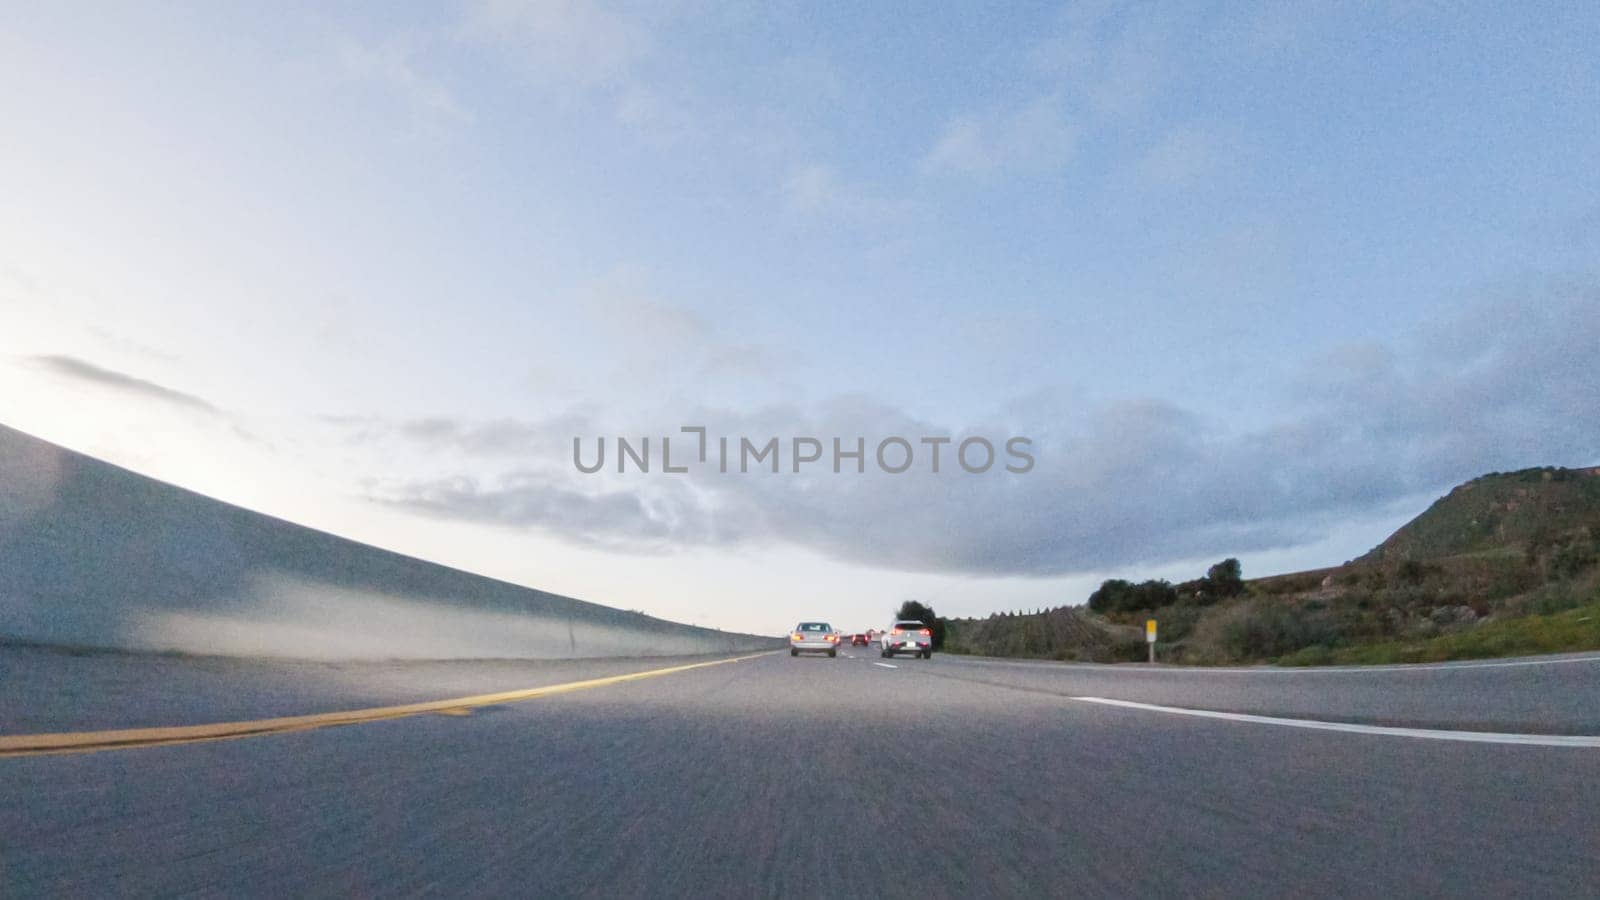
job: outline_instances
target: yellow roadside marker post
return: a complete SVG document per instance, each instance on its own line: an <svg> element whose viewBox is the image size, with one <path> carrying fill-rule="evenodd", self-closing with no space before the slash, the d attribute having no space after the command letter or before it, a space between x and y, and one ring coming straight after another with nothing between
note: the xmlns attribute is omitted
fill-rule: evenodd
<svg viewBox="0 0 1600 900"><path fill-rule="evenodd" d="M1148 661L1153 664L1156 660L1155 653L1155 648L1157 636L1157 621L1154 619L1147 619L1145 628L1148 651Z"/></svg>

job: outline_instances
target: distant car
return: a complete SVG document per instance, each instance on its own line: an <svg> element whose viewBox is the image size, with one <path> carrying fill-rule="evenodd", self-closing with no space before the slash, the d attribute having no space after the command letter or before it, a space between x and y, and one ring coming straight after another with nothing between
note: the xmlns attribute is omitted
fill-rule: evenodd
<svg viewBox="0 0 1600 900"><path fill-rule="evenodd" d="M889 629L880 635L880 656L890 658L901 653L909 653L920 658L931 659L932 653L932 643L931 628L919 621L902 620L893 623Z"/></svg>
<svg viewBox="0 0 1600 900"><path fill-rule="evenodd" d="M798 624L790 636L791 657L796 656L803 652L824 652L830 657L836 657L839 644L839 634L830 624L823 622L803 622Z"/></svg>
<svg viewBox="0 0 1600 900"><path fill-rule="evenodd" d="M851 646L861 646L865 647L870 645L870 640L867 634L863 633L856 633L851 636Z"/></svg>

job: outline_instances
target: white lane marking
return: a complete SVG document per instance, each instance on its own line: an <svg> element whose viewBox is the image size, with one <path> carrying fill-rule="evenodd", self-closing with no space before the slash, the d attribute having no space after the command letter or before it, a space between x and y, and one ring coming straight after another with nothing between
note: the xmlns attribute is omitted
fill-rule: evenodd
<svg viewBox="0 0 1600 900"><path fill-rule="evenodd" d="M1275 717L1175 707L1088 696L1077 696L1068 699L1084 702L1156 712L1230 721L1387 736L1470 742L1558 747L1600 748L1600 736L1576 735L1548 735L1393 727Z"/></svg>
<svg viewBox="0 0 1600 900"><path fill-rule="evenodd" d="M1282 675L1363 674L1382 672L1425 672L1443 670L1543 666L1578 663L1600 663L1600 655L1502 661L1465 661L1430 663L1304 667L1282 666L1222 667L1200 666L1149 666L1121 664L1066 663L979 658L957 660L965 664L1011 667L1101 671L1132 674L1171 675L1205 674L1210 675L1247 674Z"/></svg>
<svg viewBox="0 0 1600 900"><path fill-rule="evenodd" d="M1600 656L1585 656L1538 660L1490 661L1475 661L1420 664L1398 664L1364 667L1307 667L1314 671L1344 672L1349 671L1422 671L1436 669L1467 669L1541 666L1574 663L1600 663Z"/></svg>
<svg viewBox="0 0 1600 900"><path fill-rule="evenodd" d="M899 668L895 665L886 663L876 662L873 665L892 669Z"/></svg>

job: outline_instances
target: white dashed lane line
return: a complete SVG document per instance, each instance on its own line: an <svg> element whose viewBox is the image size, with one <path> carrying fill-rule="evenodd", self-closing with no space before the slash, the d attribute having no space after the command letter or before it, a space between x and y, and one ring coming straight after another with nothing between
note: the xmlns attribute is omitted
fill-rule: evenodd
<svg viewBox="0 0 1600 900"><path fill-rule="evenodd" d="M873 665L882 667L886 668L895 669L899 667L888 663L874 662Z"/></svg>

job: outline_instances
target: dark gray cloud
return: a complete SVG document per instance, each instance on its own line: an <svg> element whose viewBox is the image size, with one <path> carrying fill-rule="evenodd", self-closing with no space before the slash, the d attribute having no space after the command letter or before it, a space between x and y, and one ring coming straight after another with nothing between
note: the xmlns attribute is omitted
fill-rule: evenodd
<svg viewBox="0 0 1600 900"><path fill-rule="evenodd" d="M687 411L681 419L619 428L580 414L541 422L474 424L450 420L405 423L396 430L407 439L494 451L527 449L539 463L489 484L461 478L397 486L384 499L428 514L539 530L586 544L646 552L749 541L798 544L841 559L894 568L958 573L1045 576L1294 546L1318 540L1339 522L1380 513L1396 502L1440 491L1483 472L1546 464L1587 465L1600 460L1600 287L1581 281L1527 286L1459 311L1396 342L1347 346L1310 358L1299 373L1262 373L1286 386L1280 408L1254 412L1246 424L1217 421L1159 400L1137 399L1097 406L1043 392L954 434L1034 437L1037 468L1026 475L943 473L837 475L820 465L810 475L724 474L698 467L687 475L577 475L570 463L572 436L674 434L679 424L705 424L713 435L867 437L952 434L946 424L924 421L864 398L840 398L819 407Z"/></svg>
<svg viewBox="0 0 1600 900"><path fill-rule="evenodd" d="M431 417L404 421L395 428L400 436L425 444L483 456L515 456L535 453L546 455L571 435L573 429L588 423L580 416L565 416L554 419L537 422L502 419L483 422L471 422L445 417Z"/></svg>
<svg viewBox="0 0 1600 900"><path fill-rule="evenodd" d="M535 421L509 419L471 420L446 415L397 420L369 416L323 415L317 420L340 433L351 444L376 446L395 439L432 451L443 451L487 460L502 459L556 459L574 435L593 427L590 416L574 412Z"/></svg>
<svg viewBox="0 0 1600 900"><path fill-rule="evenodd" d="M221 410L201 397L118 371L102 367L73 356L56 354L31 356L29 361L58 375L88 383L146 397L195 411L218 415Z"/></svg>
<svg viewBox="0 0 1600 900"><path fill-rule="evenodd" d="M694 506L693 498L680 492L609 490L583 490L553 482L549 477L518 471L485 486L470 478L453 478L406 484L392 495L373 498L427 515L517 527L539 527L557 530L563 538L580 544L637 553L664 552L682 547L718 542L710 531L717 519Z"/></svg>

